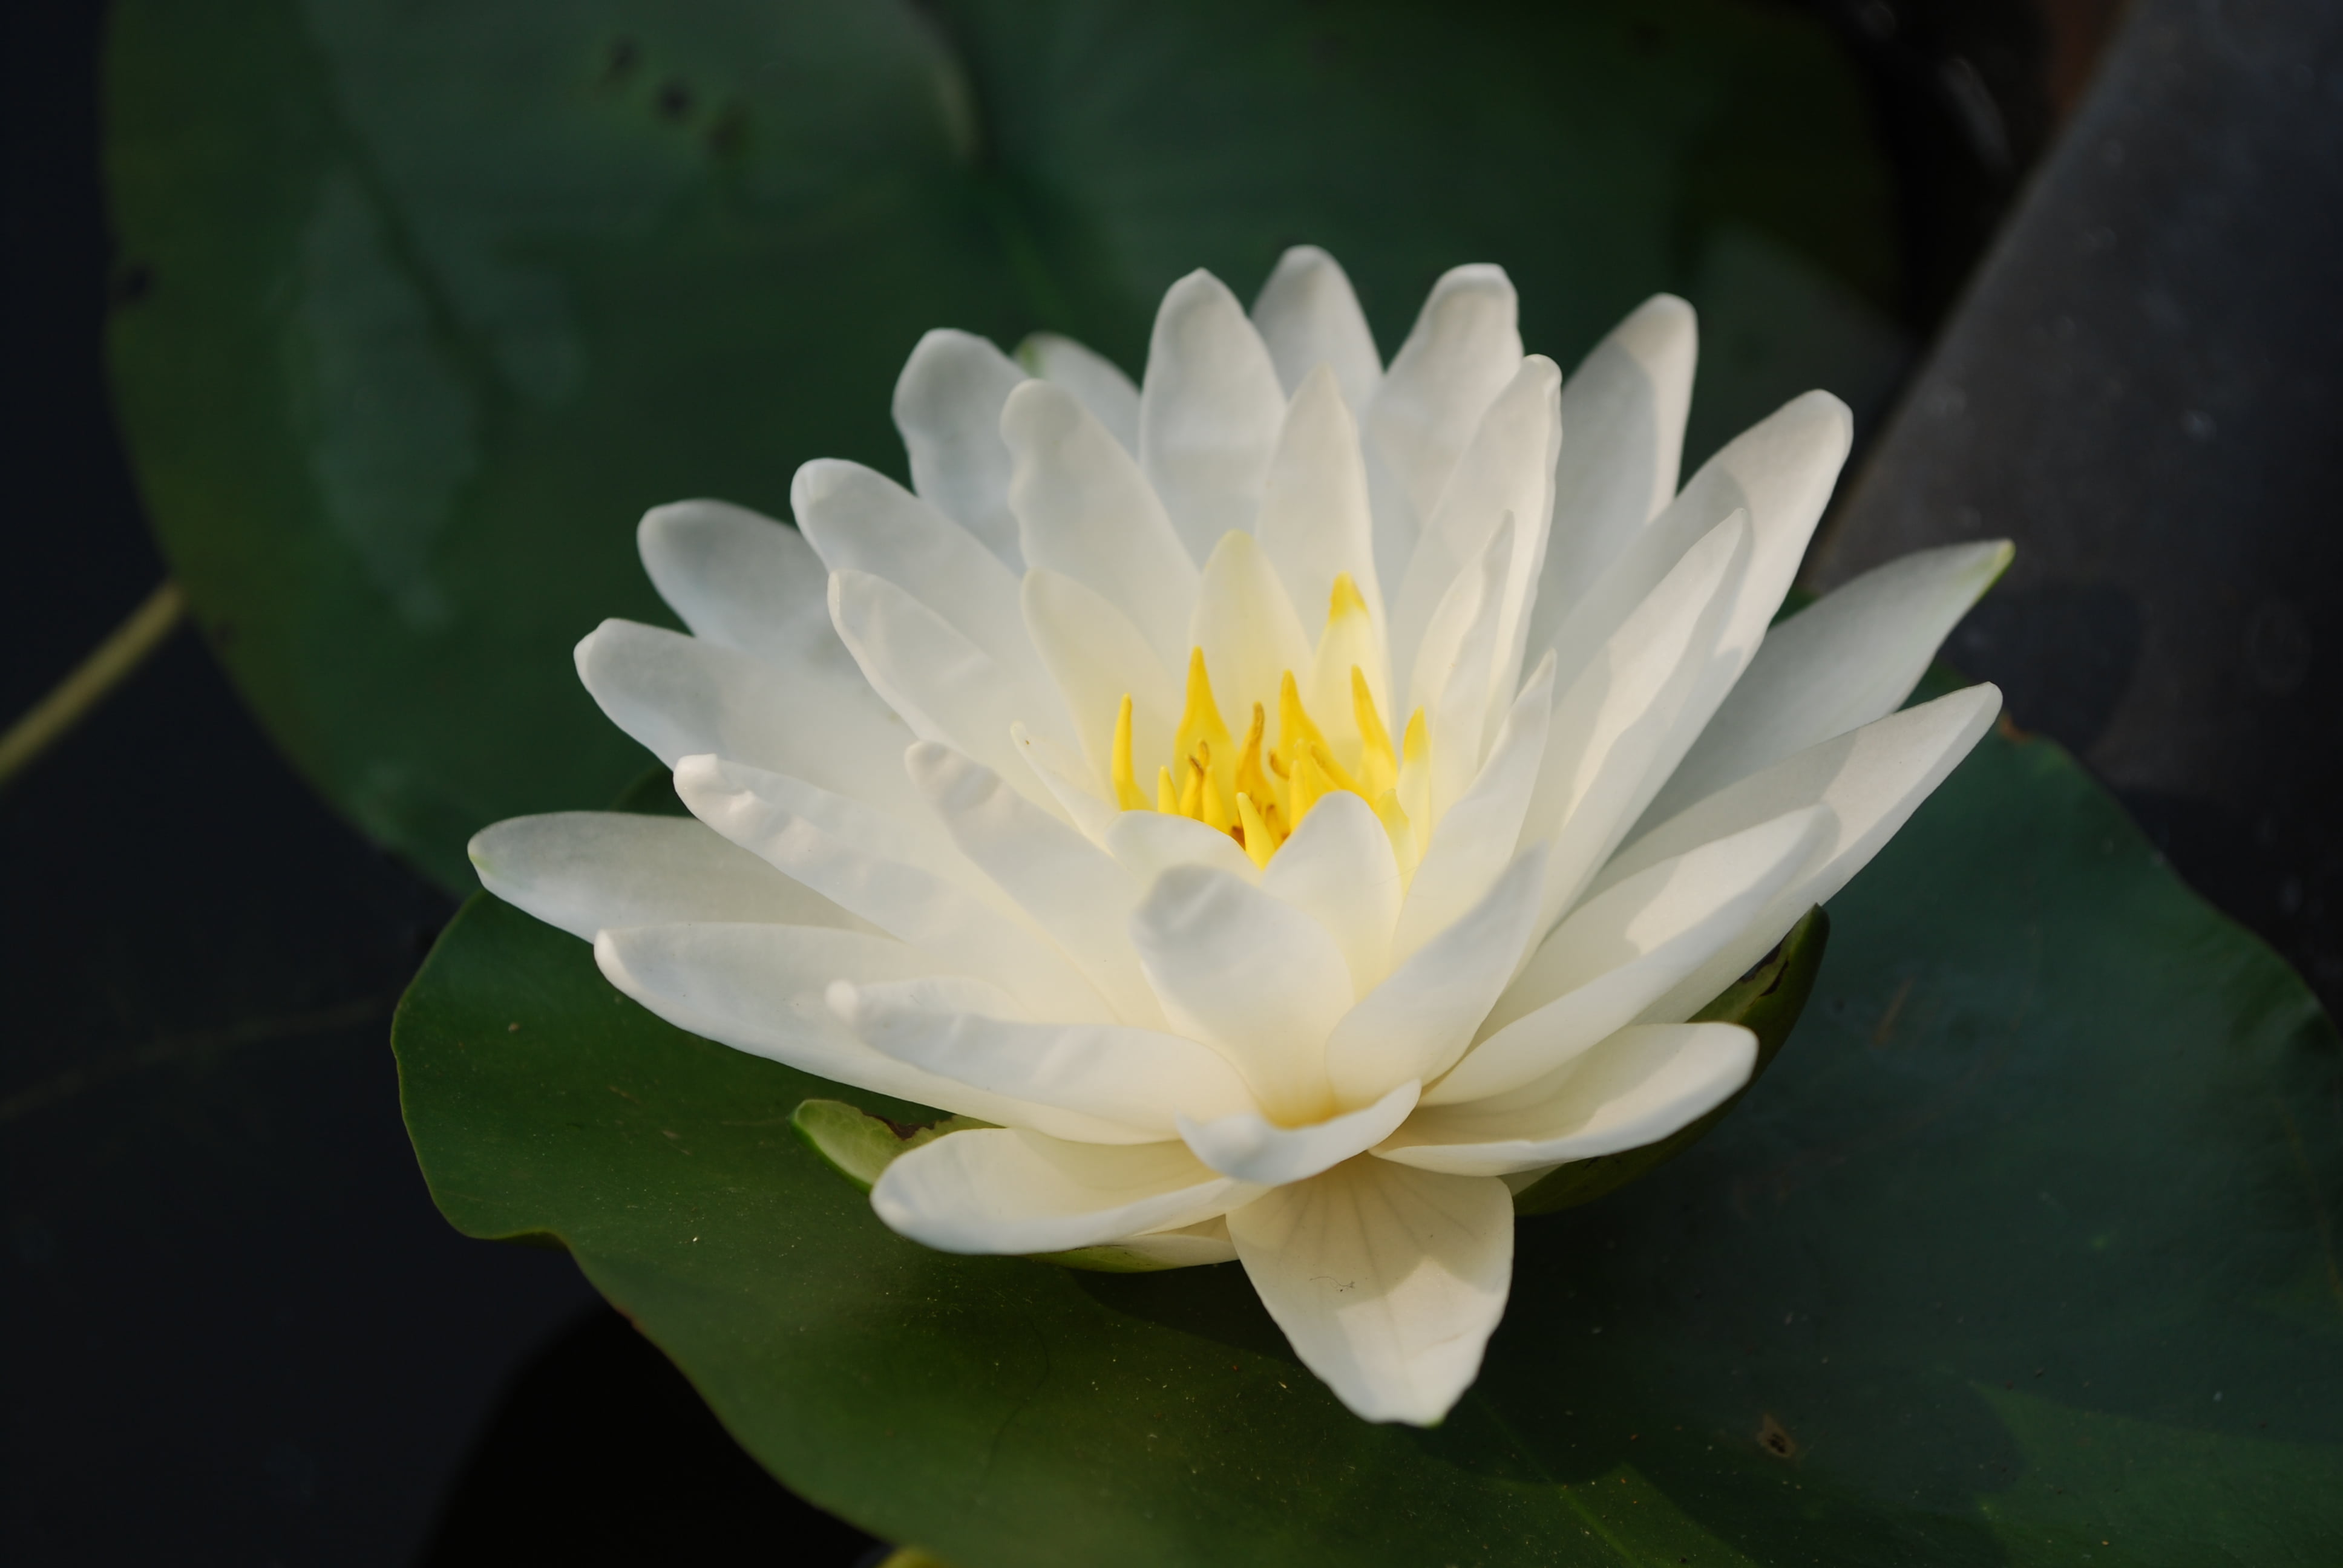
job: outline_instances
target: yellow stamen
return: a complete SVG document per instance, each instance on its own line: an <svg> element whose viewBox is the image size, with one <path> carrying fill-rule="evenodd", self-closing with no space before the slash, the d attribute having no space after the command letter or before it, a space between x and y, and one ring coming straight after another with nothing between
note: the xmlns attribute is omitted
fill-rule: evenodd
<svg viewBox="0 0 2343 1568"><path fill-rule="evenodd" d="M1258 867L1265 867L1282 841L1256 807L1251 794L1240 792L1235 799L1242 827L1242 841L1248 855Z"/></svg>
<svg viewBox="0 0 2343 1568"><path fill-rule="evenodd" d="M1312 745L1325 745L1325 738L1309 716L1302 703L1294 674L1289 669L1282 677L1279 697L1280 737L1277 749L1279 758L1285 765L1282 771L1290 776L1294 762Z"/></svg>
<svg viewBox="0 0 2343 1568"><path fill-rule="evenodd" d="M1265 714L1262 705L1257 702L1252 705L1252 721L1244 739L1234 774L1234 788L1240 794L1250 795L1257 803L1273 801L1274 795L1262 765L1262 744L1265 729Z"/></svg>
<svg viewBox="0 0 2343 1568"><path fill-rule="evenodd" d="M1354 664L1351 671L1353 713L1363 742L1360 772L1363 794L1371 800L1377 799L1396 782L1398 766L1388 733L1381 719L1363 669Z"/></svg>
<svg viewBox="0 0 2343 1568"><path fill-rule="evenodd" d="M1293 830L1297 830L1316 801L1330 791L1330 786L1316 759L1322 748L1294 759L1290 786L1292 797L1291 824Z"/></svg>
<svg viewBox="0 0 2343 1568"><path fill-rule="evenodd" d="M1294 673L1282 673L1278 696L1279 741L1267 745L1268 715L1263 704L1254 701L1241 747L1232 740L1218 708L1201 648L1192 651L1185 704L1171 763L1156 769L1153 809L1195 820L1233 837L1255 864L1265 867L1320 799L1336 789L1354 793L1368 802L1384 828L1403 879L1413 875L1430 819L1429 733L1423 711L1412 713L1396 756L1364 664L1348 664L1350 696L1358 739L1356 761L1346 766L1351 730L1343 729L1345 751L1339 754L1309 712ZM1110 769L1115 799L1123 810L1146 809L1147 799L1136 779L1133 699L1126 693L1116 710ZM1363 617L1364 604L1354 584L1345 576L1336 582L1333 614L1354 620Z"/></svg>
<svg viewBox="0 0 2343 1568"><path fill-rule="evenodd" d="M1193 648L1189 664L1185 705L1174 737L1174 759L1183 760L1197 757L1200 743L1208 743L1213 753L1232 761L1236 754L1234 744L1216 706L1202 648Z"/></svg>
<svg viewBox="0 0 2343 1568"><path fill-rule="evenodd" d="M1372 799L1357 781L1342 768L1324 742L1318 742L1310 748L1310 757L1321 769L1331 788L1359 795L1363 799Z"/></svg>
<svg viewBox="0 0 2343 1568"><path fill-rule="evenodd" d="M1146 799L1136 785L1132 751L1132 698L1126 693L1121 699L1115 726L1111 766L1112 781L1118 804L1124 810L1146 809Z"/></svg>
<svg viewBox="0 0 2343 1568"><path fill-rule="evenodd" d="M1239 819L1229 794L1222 789L1219 770L1213 768L1212 751L1209 742L1199 742L1196 762L1203 779L1200 804L1202 819L1208 826L1223 832L1232 830L1238 824Z"/></svg>

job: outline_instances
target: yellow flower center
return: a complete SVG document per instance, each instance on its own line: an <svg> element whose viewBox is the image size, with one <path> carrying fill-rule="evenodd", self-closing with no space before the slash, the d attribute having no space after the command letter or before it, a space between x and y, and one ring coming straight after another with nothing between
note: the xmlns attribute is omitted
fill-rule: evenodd
<svg viewBox="0 0 2343 1568"><path fill-rule="evenodd" d="M1352 724L1332 740L1305 708L1294 671L1283 671L1276 696L1277 739L1267 745L1268 716L1263 701L1252 701L1249 724L1241 743L1227 727L1215 699L1202 648L1195 648L1189 662L1185 705L1175 733L1172 761L1157 769L1151 803L1140 784L1133 759L1132 698L1123 695L1115 726L1111 770L1117 802L1125 810L1152 809L1194 819L1230 836L1263 867L1321 799L1337 791L1355 794L1367 802L1384 827L1403 876L1412 873L1420 850L1418 829L1428 813L1429 744L1423 710L1412 715L1395 750L1362 665L1348 664ZM1331 665L1366 632L1367 608L1352 578L1343 573L1334 580L1328 623L1318 650L1322 665Z"/></svg>

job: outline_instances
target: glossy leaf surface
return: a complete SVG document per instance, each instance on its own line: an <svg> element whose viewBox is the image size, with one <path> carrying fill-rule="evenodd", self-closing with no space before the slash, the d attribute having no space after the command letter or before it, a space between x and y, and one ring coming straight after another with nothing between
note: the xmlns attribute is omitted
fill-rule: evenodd
<svg viewBox="0 0 2343 1568"><path fill-rule="evenodd" d="M1389 355L1440 270L1466 259L1502 262L1519 282L1527 342L1568 364L1643 297L1673 287L1711 312L1690 458L1814 384L1863 405L1892 378L1904 350L1875 303L1896 298L1888 182L1854 72L1817 20L1749 0L1608 0L1568 5L958 0L458 3L455 0L123 0L106 61L107 168L122 259L110 346L118 407L150 514L199 621L264 722L306 775L359 825L457 889L471 885L461 846L489 820L608 799L641 757L577 689L568 650L606 615L666 621L634 556L632 526L649 505L711 494L781 515L797 465L827 455L903 471L888 410L894 376L921 331L956 325L1010 345L1037 327L1074 334L1137 371L1156 299L1174 277L1203 265L1250 298L1285 245L1312 239L1343 259Z"/></svg>

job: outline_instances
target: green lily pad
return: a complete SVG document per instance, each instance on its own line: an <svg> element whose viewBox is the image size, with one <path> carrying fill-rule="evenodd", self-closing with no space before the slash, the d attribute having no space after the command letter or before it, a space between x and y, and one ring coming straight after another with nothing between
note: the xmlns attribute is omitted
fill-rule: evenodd
<svg viewBox="0 0 2343 1568"><path fill-rule="evenodd" d="M401 1008L395 1036L407 1115L431 1191L454 1223L477 1237L548 1235L684 1369L743 1445L800 1493L890 1538L920 1543L962 1568L1126 1564L1915 1563L2328 1564L2343 1556L2343 1281L2334 1228L2343 1205L2343 1059L2333 1027L2280 960L2191 894L2063 749L2009 732L1991 736L1832 909L1833 940L1794 1040L1731 1117L1678 1157L1602 1200L1522 1225L1512 1302L1477 1385L1434 1432L1361 1423L1298 1366L1235 1265L1129 1277L930 1252L894 1236L790 1128L801 1101L839 1096L904 1122L932 1117L681 1034L604 983L585 945L482 897L450 927Z"/></svg>
<svg viewBox="0 0 2343 1568"><path fill-rule="evenodd" d="M1115 0L717 0L687 7L633 0L220 0L204 6L120 0L108 26L106 166L123 262L109 345L118 408L150 516L200 623L249 702L296 764L353 820L456 889L472 886L461 847L492 819L607 800L640 765L641 752L601 719L571 675L568 649L606 615L666 621L634 558L632 526L648 505L706 494L781 513L798 464L834 455L902 471L888 414L892 378L923 329L958 325L1009 344L1042 327L1082 337L1135 370L1161 290L1200 264L1250 293L1288 243L1314 239L1343 258L1387 353L1396 347L1433 276L1459 260L1501 261L1520 282L1527 341L1568 361L1644 295L1674 287L1707 309L1717 371L1694 426L1715 440L1813 384L1863 400L1901 360L1877 314L1897 293L1889 182L1855 71L1817 19L1755 0L1598 0L1569 6Z"/></svg>

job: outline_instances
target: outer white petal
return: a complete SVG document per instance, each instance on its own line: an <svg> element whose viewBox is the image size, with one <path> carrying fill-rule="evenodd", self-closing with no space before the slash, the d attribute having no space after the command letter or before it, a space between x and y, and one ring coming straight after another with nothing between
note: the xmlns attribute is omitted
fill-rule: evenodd
<svg viewBox="0 0 2343 1568"><path fill-rule="evenodd" d="M1415 1107L1420 1085L1412 1081L1397 1086L1375 1103L1318 1122L1297 1126L1282 1126L1248 1109L1207 1121L1182 1110L1177 1120L1180 1135L1200 1160L1222 1173L1265 1186L1280 1186L1311 1178L1362 1153L1391 1135Z"/></svg>
<svg viewBox="0 0 2343 1568"><path fill-rule="evenodd" d="M595 940L596 961L613 985L671 1024L725 1044L842 1083L992 1121L1107 1143L1140 1143L1154 1135L1101 1120L990 1094L891 1060L857 1040L827 1007L826 988L840 978L867 982L915 978L934 967L921 953L888 939L829 929L756 924L678 924L603 930Z"/></svg>
<svg viewBox="0 0 2343 1568"><path fill-rule="evenodd" d="M907 752L906 764L928 802L962 852L1014 900L1073 960L1126 1022L1152 1029L1162 1024L1162 1014L1125 931L1142 887L1106 851L1011 789L998 774L942 746L923 743Z"/></svg>
<svg viewBox="0 0 2343 1568"><path fill-rule="evenodd" d="M1023 568L1018 526L1007 498L1012 464L1000 427L1003 403L1027 375L989 341L965 332L940 328L923 335L903 368L893 394L893 417L907 447L914 489L923 498L961 524L1013 571Z"/></svg>
<svg viewBox="0 0 2343 1568"><path fill-rule="evenodd" d="M1153 759L1170 760L1183 690L1149 638L1130 618L1101 594L1061 573L1038 568L1028 572L1022 588L1023 613L1034 642L1072 715L1084 755L1101 789L1110 785L1114 729L1121 701L1128 694L1133 700L1133 756L1141 769L1141 788L1151 793Z"/></svg>
<svg viewBox="0 0 2343 1568"><path fill-rule="evenodd" d="M1251 531L1286 402L1266 348L1237 300L1217 278L1200 269L1178 280L1165 295L1155 320L1141 392L1140 462L1194 561L1202 562L1226 531Z"/></svg>
<svg viewBox="0 0 2343 1568"><path fill-rule="evenodd" d="M791 673L812 670L832 682L853 683L860 676L829 621L826 568L799 531L757 513L719 501L691 500L655 508L645 514L638 529L639 551L656 589L698 638L747 654Z"/></svg>
<svg viewBox="0 0 2343 1568"><path fill-rule="evenodd" d="M1018 347L1016 360L1033 375L1065 387L1077 397L1129 453L1138 455L1140 389L1119 366L1076 340L1046 331L1030 334Z"/></svg>
<svg viewBox="0 0 2343 1568"><path fill-rule="evenodd" d="M1225 872L1183 865L1162 873L1131 919L1131 938L1173 1029L1212 1043L1240 1066L1266 1111L1282 1120L1315 1120L1329 1109L1322 1050L1329 1030L1352 1003L1351 979L1342 952L1322 926L1303 913Z"/></svg>
<svg viewBox="0 0 2343 1568"><path fill-rule="evenodd" d="M1222 1117L1251 1112L1254 1102L1240 1072L1210 1047L1183 1037L1141 1028L1026 1020L1008 997L985 982L961 977L859 985L837 980L826 994L832 1010L862 1041L889 1057L985 1091L1096 1117L1164 1137L1179 1137L1182 1116Z"/></svg>
<svg viewBox="0 0 2343 1568"><path fill-rule="evenodd" d="M1048 382L1031 381L1015 388L1001 413L1001 433L1015 460L1009 490L1027 566L1063 573L1101 596L1140 627L1166 667L1185 668L1188 617L1199 570L1137 463L1070 393Z"/></svg>
<svg viewBox="0 0 2343 1568"><path fill-rule="evenodd" d="M1055 812L1055 799L1024 764L1011 734L1014 724L1039 717L1054 729L1069 720L1054 690L1045 683L1040 692L1021 688L1005 669L943 618L888 580L859 571L833 572L830 588L833 622L872 688L923 741L945 743L980 759L1011 779L1021 791Z"/></svg>
<svg viewBox="0 0 2343 1568"><path fill-rule="evenodd" d="M484 887L498 897L555 927L589 940L599 929L691 920L762 922L868 930L861 920L692 819L618 812L566 812L511 819L485 829L471 839L468 851Z"/></svg>
<svg viewBox="0 0 2343 1568"><path fill-rule="evenodd" d="M1304 245L1286 249L1256 300L1251 314L1288 396L1297 394L1313 370L1323 365L1331 371L1342 397L1354 416L1368 408L1383 377L1382 362L1368 325L1346 275L1332 256L1317 246Z"/></svg>
<svg viewBox="0 0 2343 1568"><path fill-rule="evenodd" d="M1373 510L1355 418L1342 400L1333 370L1322 366L1304 377L1286 411L1276 450L1269 468L1254 534L1282 581L1312 647L1324 628L1335 578L1350 573L1378 629L1386 625L1375 558Z"/></svg>
<svg viewBox="0 0 2343 1568"><path fill-rule="evenodd" d="M1408 890L1393 940L1393 956L1403 960L1479 902L1513 858L1546 749L1553 699L1551 659L1543 663L1516 699L1478 776L1435 825Z"/></svg>
<svg viewBox="0 0 2343 1568"><path fill-rule="evenodd" d="M906 816L921 809L900 765L902 749L914 737L857 673L834 678L819 666L786 672L743 653L660 628L613 618L579 642L574 654L581 680L606 715L671 768L686 756L715 753L798 778L895 814Z"/></svg>
<svg viewBox="0 0 2343 1568"><path fill-rule="evenodd" d="M1554 847L1541 926L1569 906L1631 827L1652 789L1660 757L1680 730L1684 710L1715 662L1737 586L1751 558L1746 518L1736 512L1703 539L1627 618L1594 661L1564 689L1555 706L1545 755L1523 837L1551 832Z"/></svg>
<svg viewBox="0 0 2343 1568"><path fill-rule="evenodd" d="M896 1231L937 1250L959 1253L1025 1254L1061 1251L1118 1241L1137 1234L1182 1227L1216 1217L1253 1191L1208 1170L1177 1141L1111 1148L1011 1131L976 1130L950 1134L893 1160L871 1191L873 1209Z"/></svg>
<svg viewBox="0 0 2343 1568"><path fill-rule="evenodd" d="M1754 659L1650 808L1646 820L1662 822L1711 792L1821 740L1846 732L1894 711L1915 688L1942 640L2006 568L2014 551L2006 541L1986 541L1917 552L1862 575L1767 632Z"/></svg>
<svg viewBox="0 0 2343 1568"><path fill-rule="evenodd" d="M1219 1217L1190 1226L1121 1238L1111 1244L1120 1251L1134 1254L1160 1269L1182 1268L1234 1261L1237 1256L1223 1219Z"/></svg>
<svg viewBox="0 0 2343 1568"><path fill-rule="evenodd" d="M2001 692L1984 683L1890 715L1849 734L1823 742L1719 791L1639 838L1604 868L1596 892L1675 854L1803 806L1822 804L1833 813L1834 830L1805 865L1719 953L1640 1015L1645 1022L1666 1022L1690 1016L1770 950L1811 906L1828 900L1858 872L1977 742L2000 710Z"/></svg>
<svg viewBox="0 0 2343 1568"><path fill-rule="evenodd" d="M959 858L946 864L898 835L867 809L791 779L705 757L690 759L676 771L676 789L694 814L729 839L927 956L928 969L982 976L1005 986L1042 1015L1090 1021L1113 1021L1111 1005L1057 949L1011 905L970 890L953 874Z"/></svg>
<svg viewBox="0 0 2343 1568"><path fill-rule="evenodd" d="M830 570L864 572L892 583L982 649L1024 701L1026 721L1060 739L1073 739L1024 623L1019 578L960 526L883 476L855 463L820 458L800 467L792 483L791 505L800 527Z"/></svg>
<svg viewBox="0 0 2343 1568"><path fill-rule="evenodd" d="M1509 1288L1513 1241L1512 1196L1501 1180L1436 1175L1369 1158L1353 1161L1309 1181L1275 1190L1229 1213L1229 1231L1252 1284L1302 1362L1363 1419L1432 1425L1443 1418L1477 1375L1488 1338L1503 1314Z"/></svg>
<svg viewBox="0 0 2343 1568"><path fill-rule="evenodd" d="M1554 510L1553 472L1564 435L1559 411L1560 372L1553 361L1542 356L1529 356L1487 408L1426 523L1392 608L1392 639L1403 677L1443 594L1460 570L1482 554L1505 517L1513 518L1513 550L1496 634L1495 689L1509 699L1518 679L1529 597L1537 583Z"/></svg>
<svg viewBox="0 0 2343 1568"><path fill-rule="evenodd" d="M1832 828L1828 811L1817 807L1792 812L1649 867L1583 904L1547 938L1481 1024L1479 1042L1424 1096L1427 1104L1463 1103L1511 1091L1539 1078L1629 1023L1738 934L1807 861Z"/></svg>
<svg viewBox="0 0 2343 1568"><path fill-rule="evenodd" d="M1207 559L1191 622L1189 643L1203 651L1218 705L1233 732L1243 734L1250 702L1263 701L1273 717L1281 677L1289 669L1303 675L1310 668L1311 648L1294 608L1264 552L1250 534L1232 531L1222 537Z"/></svg>
<svg viewBox="0 0 2343 1568"><path fill-rule="evenodd" d="M1342 790L1322 798L1272 857L1261 876L1262 890L1310 914L1332 936L1347 961L1355 994L1365 995L1383 979L1389 969L1393 932L1403 901L1403 881L1387 833L1364 799Z"/></svg>
<svg viewBox="0 0 2343 1568"><path fill-rule="evenodd" d="M1851 417L1843 403L1825 392L1810 392L1795 399L1712 456L1676 498L1634 537L1594 582L1584 586L1558 623L1554 647L1564 686L1695 543L1736 509L1747 512L1752 526L1752 561L1736 596L1723 647L1741 649L1741 664L1726 667L1735 675L1753 652L1786 590L1836 479L1851 438Z"/></svg>
<svg viewBox="0 0 2343 1568"><path fill-rule="evenodd" d="M1675 494L1696 355L1696 318L1689 304L1664 293L1644 303L1588 354L1563 387L1560 412L1566 436L1554 469L1554 519L1531 624L1530 648L1550 647L1564 614Z"/></svg>
<svg viewBox="0 0 2343 1568"><path fill-rule="evenodd" d="M1424 1170L1474 1176L1499 1176L1637 1148L1667 1137L1721 1104L1747 1083L1757 1058L1755 1036L1735 1024L1701 1023L1643 1026L1622 1030L1545 1077L1498 1100L1422 1111L1375 1152L1380 1158Z"/></svg>
<svg viewBox="0 0 2343 1568"><path fill-rule="evenodd" d="M1359 1105L1379 1098L1398 1083L1433 1080L1449 1069L1468 1046L1480 1022L1511 979L1532 936L1544 875L1545 847L1525 850L1476 906L1425 944L1336 1023L1325 1047L1326 1070L1340 1104Z"/></svg>
<svg viewBox="0 0 2343 1568"><path fill-rule="evenodd" d="M1011 726L1011 735L1020 755L1057 802L1066 817L1085 837L1102 846L1114 819L1121 814L1120 808L1104 795L1105 780L1091 770L1081 755L1052 739L1035 736L1020 724Z"/></svg>
<svg viewBox="0 0 2343 1568"><path fill-rule="evenodd" d="M1515 527L1507 518L1479 558L1460 571L1442 599L1410 664L1408 709L1424 712L1431 749L1431 821L1435 825L1479 773L1492 690L1492 667Z"/></svg>
<svg viewBox="0 0 2343 1568"><path fill-rule="evenodd" d="M1452 268L1435 283L1406 341L1393 358L1363 421L1366 433L1419 518L1428 518L1488 406L1517 371L1522 357L1514 289L1501 266L1478 264Z"/></svg>
<svg viewBox="0 0 2343 1568"><path fill-rule="evenodd" d="M1105 847L1141 886L1152 887L1164 872L1180 866L1206 868L1250 884L1262 882L1262 873L1229 835L1191 819L1143 809L1121 813L1107 830Z"/></svg>

